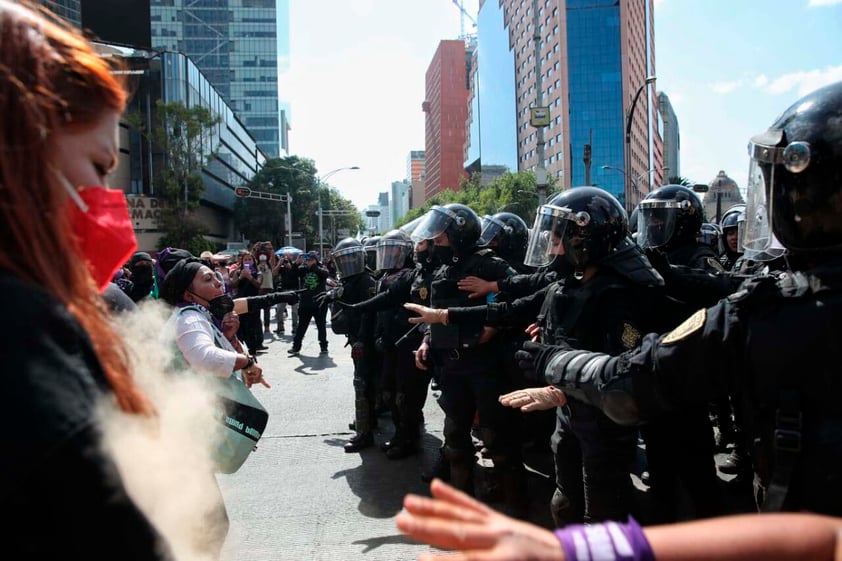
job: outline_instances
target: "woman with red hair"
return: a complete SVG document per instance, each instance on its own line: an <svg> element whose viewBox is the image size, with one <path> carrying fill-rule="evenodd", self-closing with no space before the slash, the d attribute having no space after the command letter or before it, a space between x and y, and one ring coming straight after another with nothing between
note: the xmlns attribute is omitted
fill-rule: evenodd
<svg viewBox="0 0 842 561"><path fill-rule="evenodd" d="M112 329L100 292L137 247L122 192L105 188L107 176L117 164L117 127L128 94L111 67L80 34L49 14L5 0L0 0L0 304L7 319L0 328L0 355L4 360L0 397L6 426L0 458L0 501L9 515L0 530L4 551L19 559L169 559L169 546L130 497L112 459L104 451L98 406L109 401L123 413L154 416L153 408L132 377L124 345Z"/></svg>

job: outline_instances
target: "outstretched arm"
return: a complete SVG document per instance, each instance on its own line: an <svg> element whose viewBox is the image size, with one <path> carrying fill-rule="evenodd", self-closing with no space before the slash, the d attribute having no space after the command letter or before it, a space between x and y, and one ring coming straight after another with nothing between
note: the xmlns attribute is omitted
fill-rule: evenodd
<svg viewBox="0 0 842 561"><path fill-rule="evenodd" d="M625 541L617 531L618 523L610 522L584 527L569 527L557 533L580 532L581 547L588 547L591 535L602 549L608 543L616 548L633 548L637 554L647 550L659 561L742 561L761 559L765 561L839 560L842 519L805 513L772 513L736 515L663 526L644 528L639 540ZM421 554L418 561L554 561L575 560L574 556L566 557L559 538L550 530L503 515L439 480L434 480L431 486L433 499L409 494L404 500L405 510L397 516L396 523L399 529L413 539L442 549L459 551L456 555L432 552Z"/></svg>

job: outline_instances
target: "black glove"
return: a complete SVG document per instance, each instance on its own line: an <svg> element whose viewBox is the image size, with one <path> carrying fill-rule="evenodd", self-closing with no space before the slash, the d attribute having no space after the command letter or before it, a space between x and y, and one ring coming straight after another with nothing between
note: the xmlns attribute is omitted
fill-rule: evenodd
<svg viewBox="0 0 842 561"><path fill-rule="evenodd" d="M517 351L515 355L518 365L524 372L526 378L533 381L544 382L544 374L548 360L556 352L573 349L567 343L560 345L551 345L530 341L525 341L522 346L522 350Z"/></svg>
<svg viewBox="0 0 842 561"><path fill-rule="evenodd" d="M291 291L287 291L283 292L276 292L270 295L273 296L277 303L283 303L287 304L294 305L298 303L300 299L298 293Z"/></svg>
<svg viewBox="0 0 842 561"><path fill-rule="evenodd" d="M672 273L668 258L665 252L657 248L645 248L644 252L654 269L666 280L672 277Z"/></svg>
<svg viewBox="0 0 842 561"><path fill-rule="evenodd" d="M314 300L319 307L325 306L330 303L338 303L343 306L340 300L343 293L343 288L340 286L315 295Z"/></svg>

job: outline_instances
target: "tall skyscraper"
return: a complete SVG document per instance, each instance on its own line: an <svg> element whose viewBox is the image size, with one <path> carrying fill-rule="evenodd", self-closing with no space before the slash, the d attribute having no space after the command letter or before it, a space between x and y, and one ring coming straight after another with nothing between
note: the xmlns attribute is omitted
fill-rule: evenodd
<svg viewBox="0 0 842 561"><path fill-rule="evenodd" d="M678 120L667 95L662 92L658 92L658 106L660 115L663 122L663 160L665 169L664 174L664 178L673 177L681 177L680 162L680 134Z"/></svg>
<svg viewBox="0 0 842 561"><path fill-rule="evenodd" d="M410 207L411 189L411 184L407 181L396 181L391 183L390 212L392 225L396 224L408 211Z"/></svg>
<svg viewBox="0 0 842 561"><path fill-rule="evenodd" d="M180 51L189 56L227 101L268 156L273 157L288 153L288 117L280 106L278 87L278 71L284 71L289 59L289 0L219 0L198 2L194 0L151 0L152 40L153 48Z"/></svg>
<svg viewBox="0 0 842 561"><path fill-rule="evenodd" d="M81 0L36 0L36 3L44 6L54 13L77 27L81 27Z"/></svg>
<svg viewBox="0 0 842 561"><path fill-rule="evenodd" d="M590 145L590 182L602 186L624 201L626 176L632 180L631 203L640 198L649 183L659 184L663 173L660 132L654 86L646 84L646 77L655 75L654 53L653 12L651 0L500 0L481 2L478 20L478 74L473 87L478 89L479 126L476 132L477 110L472 111L471 134L466 165L481 157L483 164L508 164L505 159L511 152L493 131L504 131L512 126L504 120L496 121L494 109L486 109L486 96L499 103L509 103L514 107L517 169L535 169L542 166L564 188L585 184L586 171L583 159L586 145ZM549 108L549 124L540 131L530 124L530 109L537 105ZM626 116L632 116L628 146L625 141ZM485 154L493 148L495 163ZM635 102L635 94L642 86L641 94ZM495 80L495 87L485 82ZM536 48L535 35L540 38Z"/></svg>
<svg viewBox="0 0 842 561"><path fill-rule="evenodd" d="M426 113L425 124L425 191L427 199L444 189L458 189L460 177L466 176L463 168L467 117L467 77L466 56L466 43L461 40L445 40L440 42L426 73L426 97L421 109Z"/></svg>
<svg viewBox="0 0 842 561"><path fill-rule="evenodd" d="M407 172L406 179L412 183L423 178L425 172L424 168L425 164L425 151L421 150L414 150L409 153L407 160Z"/></svg>

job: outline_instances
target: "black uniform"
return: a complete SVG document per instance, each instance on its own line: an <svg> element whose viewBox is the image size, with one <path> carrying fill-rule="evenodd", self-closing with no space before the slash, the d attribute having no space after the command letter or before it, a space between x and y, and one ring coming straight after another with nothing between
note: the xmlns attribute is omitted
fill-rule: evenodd
<svg viewBox="0 0 842 561"><path fill-rule="evenodd" d="M518 413L502 406L498 401L498 396L513 389L510 381L500 369L501 352L494 340L482 345L478 343L485 322L481 321L460 325L434 325L430 327L429 340L432 362L437 370L441 392L439 403L445 413L445 457L450 464L451 482L460 489L473 491L474 449L470 433L478 411L480 424L484 427L483 442L498 471L503 477L516 476L510 472L522 470L517 427ZM460 260L442 265L433 275L430 306L434 308L485 305L485 300L467 298L467 293L457 289L457 281L473 275L486 280L497 280L510 275L511 271L506 262L494 256L492 251L486 249L468 253Z"/></svg>

